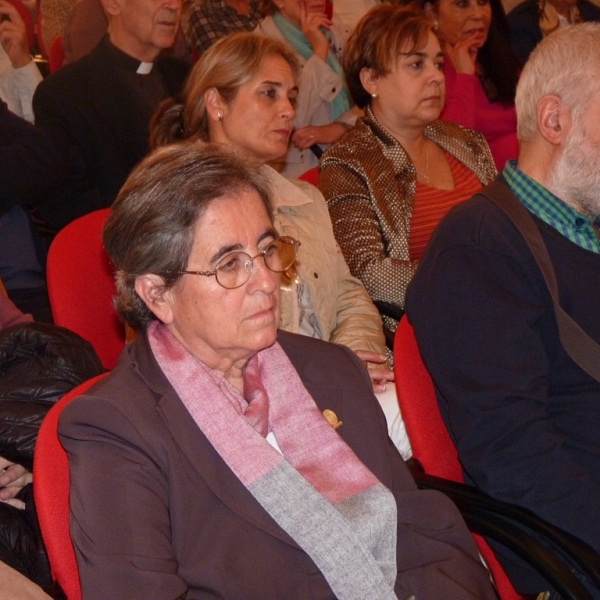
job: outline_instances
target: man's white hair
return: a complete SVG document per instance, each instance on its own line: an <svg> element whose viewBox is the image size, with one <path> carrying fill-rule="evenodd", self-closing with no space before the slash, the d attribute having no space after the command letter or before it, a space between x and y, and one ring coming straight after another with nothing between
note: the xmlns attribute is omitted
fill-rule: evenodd
<svg viewBox="0 0 600 600"><path fill-rule="evenodd" d="M600 92L600 23L584 23L559 29L544 39L533 51L523 70L518 85L515 100L518 124L517 129L518 138L522 142L530 141L537 132L537 122L536 109L538 101L545 95L555 95L561 98L571 112L574 122L579 120L592 97Z"/></svg>

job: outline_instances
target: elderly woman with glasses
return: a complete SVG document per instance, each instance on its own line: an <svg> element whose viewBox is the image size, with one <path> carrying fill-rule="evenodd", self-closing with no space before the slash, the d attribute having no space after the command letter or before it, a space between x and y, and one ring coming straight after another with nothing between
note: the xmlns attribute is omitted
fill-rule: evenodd
<svg viewBox="0 0 600 600"><path fill-rule="evenodd" d="M69 457L71 489L71 533L78 561L83 597L87 600L257 599L392 600L397 598L485 600L496 597L473 542L453 505L438 493L418 491L397 451L386 436L384 419L361 361L348 348L279 331L279 274L294 261L298 244L278 236L273 226L268 184L255 169L222 149L196 143L162 148L142 162L127 181L114 205L104 232L105 246L116 268L117 308L122 318L140 332L110 375L64 409L58 430Z"/></svg>

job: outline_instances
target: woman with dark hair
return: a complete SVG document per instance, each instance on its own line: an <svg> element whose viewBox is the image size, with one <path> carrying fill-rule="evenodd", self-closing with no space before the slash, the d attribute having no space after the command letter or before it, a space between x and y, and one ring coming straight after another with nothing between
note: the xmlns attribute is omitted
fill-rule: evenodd
<svg viewBox="0 0 600 600"><path fill-rule="evenodd" d="M228 600L403 600L411 596L423 600L493 600L496 595L472 539L452 502L437 492L417 490L407 468L385 433L385 424L362 362L346 347L279 331L279 276L295 259L297 243L275 232L268 182L254 167L225 149L195 142L161 148L135 168L114 204L103 234L106 250L115 265L119 315L140 333L123 352L114 371L63 410L58 432L69 457L71 530L84 600Z"/></svg>
<svg viewBox="0 0 600 600"><path fill-rule="evenodd" d="M496 172L486 140L479 133L439 119L444 103L445 92L443 66L444 58L431 21L420 11L383 4L372 9L360 20L347 42L344 52L344 67L350 91L356 104L365 110L365 117L337 143L327 150L321 161L319 186L327 201L336 237L352 273L362 281L373 300L403 308L405 293L434 227L451 207L469 198L495 177ZM390 320L386 324L395 329L396 323Z"/></svg>
<svg viewBox="0 0 600 600"><path fill-rule="evenodd" d="M446 59L444 66L446 81L446 104L441 116L444 120L453 121L483 133L488 143L498 170L503 169L507 160L518 157L518 141L516 135L516 116L514 100L521 62L513 52L510 43L510 36L504 10L499 0L420 0L425 12L437 25L437 31Z"/></svg>

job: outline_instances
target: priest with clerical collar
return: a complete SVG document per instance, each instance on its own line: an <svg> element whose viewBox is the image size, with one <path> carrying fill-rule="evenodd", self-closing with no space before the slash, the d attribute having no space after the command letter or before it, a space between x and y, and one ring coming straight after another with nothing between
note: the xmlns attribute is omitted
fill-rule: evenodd
<svg viewBox="0 0 600 600"><path fill-rule="evenodd" d="M70 164L71 176L69 183L52 193L46 202L38 207L38 215L52 228L58 230L76 218L92 211L110 206L131 170L148 152L148 130L151 117L161 101L179 92L190 66L179 60L161 56L161 52L174 44L181 16L181 0L101 0L109 22L108 33L91 54L59 70L40 84L34 98L34 108L37 124L49 130Z"/></svg>

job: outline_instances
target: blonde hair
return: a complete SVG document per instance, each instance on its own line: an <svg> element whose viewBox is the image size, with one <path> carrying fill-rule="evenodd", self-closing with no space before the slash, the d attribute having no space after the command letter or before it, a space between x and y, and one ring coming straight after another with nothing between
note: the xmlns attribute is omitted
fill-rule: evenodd
<svg viewBox="0 0 600 600"><path fill-rule="evenodd" d="M223 100L228 104L234 99L241 87L256 76L267 56L281 56L290 66L296 77L300 69L296 57L290 49L280 41L251 33L236 33L221 39L207 50L199 59L191 72L184 89L181 99L170 99L163 102L153 117L151 125L150 142L153 148L181 140L197 138L209 142L209 124L204 95L210 88L215 88Z"/></svg>

